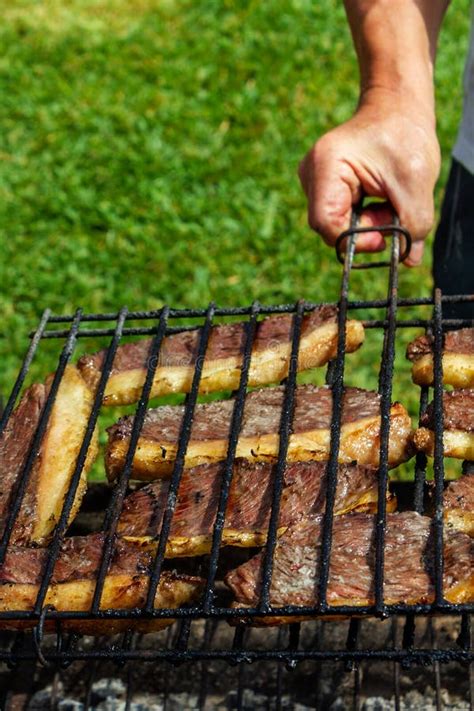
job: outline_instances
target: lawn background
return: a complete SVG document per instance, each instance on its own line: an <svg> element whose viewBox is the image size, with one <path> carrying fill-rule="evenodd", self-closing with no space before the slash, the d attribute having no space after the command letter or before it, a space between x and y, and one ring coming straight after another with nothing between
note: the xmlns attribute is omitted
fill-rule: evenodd
<svg viewBox="0 0 474 711"><path fill-rule="evenodd" d="M167 302L174 306L205 306L211 299L222 305L244 305L257 298L264 303L337 299L340 270L333 253L306 226L305 202L296 177L297 163L317 137L352 114L357 98L357 68L341 1L332 0L274 0L267 2L132 0L63 0L53 1L11 0L3 10L0 31L0 223L2 232L0 356L0 394L8 394L28 342L27 334L47 305L61 315L81 306L87 311L115 311L124 303L131 309L153 309ZM461 74L468 40L469 0L457 0L450 7L442 32L437 66L438 126L443 155L442 177L435 195L439 206L462 103ZM353 384L374 386L380 343L375 336L348 370ZM431 291L429 249L422 268L400 272L400 294L427 295ZM355 277L353 296L385 296L384 271ZM414 333L400 333L396 397L409 387L408 369L403 359L404 344ZM42 379L55 363L54 345L43 345L31 374ZM416 388L406 398L416 411Z"/></svg>

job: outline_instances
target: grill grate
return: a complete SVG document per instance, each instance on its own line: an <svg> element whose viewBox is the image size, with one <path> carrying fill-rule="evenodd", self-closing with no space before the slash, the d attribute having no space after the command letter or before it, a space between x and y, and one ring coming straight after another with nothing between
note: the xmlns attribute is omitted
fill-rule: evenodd
<svg viewBox="0 0 474 711"><path fill-rule="evenodd" d="M62 376L79 339L111 337L88 424L63 509L49 548L34 610L0 612L0 620L25 620L34 623L33 645L27 633L5 634L0 649L0 660L12 665L38 657L43 663L68 664L75 660L131 660L183 662L203 661L201 696L206 698L206 660L224 660L234 663L264 660L282 661L291 666L302 660L341 661L354 668L363 660L382 660L406 664L436 664L449 661L473 662L469 616L474 612L474 604L452 604L443 599L443 492L444 488L442 386L442 338L445 328L474 325L471 320L443 319L442 304L472 301L474 296L444 296L437 290L432 298L398 298L398 265L404 231L395 224L388 229L392 238L388 271L388 294L386 299L359 301L349 299L350 276L354 267L378 267L381 263L355 264L356 218L347 240L338 310L339 333L336 359L328 366L326 379L333 392L330 456L327 469L326 508L324 516L318 605L311 607L292 606L270 607L270 591L282 486L294 408L299 343L303 315L320 304L300 301L292 305L264 306L256 302L249 307L224 309L211 304L207 309L172 309L166 306L154 312L128 312L126 308L112 314L84 314L80 309L72 316L55 316L46 309L35 332L0 422L0 433L5 427L24 384L34 356L43 341L65 339L54 378L0 541L0 564L3 560ZM386 509L385 491L388 483L388 444L397 329L424 327L434 334L434 394L436 447L434 461L435 489L435 602L428 604L385 604L383 591ZM279 430L280 446L274 479L260 599L255 608L232 609L222 604L215 590L225 512L232 478L232 470L247 391L252 345L259 315L289 313L293 315L291 355ZM236 392L231 431L213 532L211 552L207 559L205 588L200 604L178 609L153 609L153 602L160 578L194 414L207 344L214 318L247 316L245 345L239 386ZM375 543L375 604L362 607L328 604L327 593L330 566L345 365L345 325L349 311L362 310L369 313L384 308L384 318L366 318L364 327L384 332L378 390L381 396L381 420L379 490ZM185 402L185 410L159 542L152 565L146 605L140 610L100 610L100 601L113 550L118 520L131 475L132 463L149 400L163 337L174 332L201 327L198 355L191 388ZM105 543L90 612L59 612L44 604L96 422L114 356L123 336L153 335L146 379L136 410L130 444L123 470L113 489L104 518ZM235 627L230 645L218 648L211 644L217 622L242 617L269 616L393 616L393 635L381 648L359 644L360 621L354 617L350 622L345 645L330 650L320 641L308 649L300 644L300 623L289 624L288 636L281 630L272 650L249 646L244 625ZM179 619L179 632L173 643L149 648L138 643L136 635L125 635L121 643L100 641L84 646L76 635L65 635L61 622L74 619L146 619L170 617ZM459 620L459 636L455 646L439 647L435 634L428 646L416 643L415 632L420 619L432 613L454 616ZM417 454L411 508L423 514L426 488L426 456ZM191 630L200 618L208 618L200 645L190 645ZM402 318L408 308L433 306L432 318ZM45 621L56 620L56 634L44 640ZM426 410L430 390L424 387L420 395L420 414ZM243 704L243 670L237 695L238 708ZM403 618L402 644L398 644L398 630ZM394 683L399 688L399 673L395 664ZM191 326L178 323L184 319L193 321ZM279 671L277 687L282 683Z"/></svg>

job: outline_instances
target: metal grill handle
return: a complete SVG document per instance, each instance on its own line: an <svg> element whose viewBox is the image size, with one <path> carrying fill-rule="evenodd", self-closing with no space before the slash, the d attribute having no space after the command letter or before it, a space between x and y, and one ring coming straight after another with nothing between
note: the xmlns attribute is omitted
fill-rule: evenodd
<svg viewBox="0 0 474 711"><path fill-rule="evenodd" d="M353 209L351 221L351 226L340 234L336 241L335 247L337 257L340 263L344 264L345 254L344 243L351 241L357 240L357 235L365 233L375 232L379 232L387 236L391 236L397 239L404 238L404 248L399 258L399 262L404 262L411 252L412 239L408 230L400 224L400 219L392 207L393 219L392 223L375 226L365 227L359 224L362 210L378 203L372 203L362 206L362 199ZM389 267L391 264L391 260L384 260L380 261L368 262L356 264L352 264L352 269L369 269L383 267Z"/></svg>

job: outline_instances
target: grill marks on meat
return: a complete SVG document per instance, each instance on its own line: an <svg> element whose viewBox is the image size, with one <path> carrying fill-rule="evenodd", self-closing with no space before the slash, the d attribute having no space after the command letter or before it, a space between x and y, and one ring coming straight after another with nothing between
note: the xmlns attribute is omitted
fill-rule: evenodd
<svg viewBox="0 0 474 711"><path fill-rule="evenodd" d="M20 511L15 523L11 539L12 543L45 542L58 521L64 498L69 486L92 406L92 394L77 369L72 366L67 366L60 384L38 455L33 464ZM0 440L0 474L2 481L0 496L0 534L3 528L36 432L52 381L51 375L45 384L33 384L24 394L19 404L9 420ZM77 491L71 517L75 515L85 490L87 472L97 454L97 431L92 439Z"/></svg>
<svg viewBox="0 0 474 711"><path fill-rule="evenodd" d="M248 326L244 322L213 326L211 330L200 383L200 393L237 389L239 382ZM288 314L280 316L271 316L257 323L249 374L249 386L255 386L278 382L287 376L293 325L293 316ZM151 396L182 392L189 392L198 353L201 328L170 335L164 339L159 355ZM138 401L145 378L152 339L143 339L122 345L118 348L104 398L104 405L128 404ZM332 306L322 306L303 316L299 355L298 369L303 370L324 365L337 354L337 308ZM105 350L95 354L83 356L77 364L90 386L94 388L97 384L105 357ZM350 319L346 326L346 352L353 352L363 343L364 333L362 324Z"/></svg>
<svg viewBox="0 0 474 711"><path fill-rule="evenodd" d="M403 603L426 603L434 598L432 520L413 512L388 514L385 541L384 597L386 604ZM367 514L349 514L334 518L332 547L327 598L330 604L368 605L374 603L375 539L375 517ZM321 549L322 515L303 520L292 526L278 539L275 551L270 596L271 604L276 607L288 605L313 606L318 603ZM463 533L449 531L445 539L444 594L447 599L456 602L472 601L474 594L473 565L473 541ZM258 602L260 591L263 560L263 553L259 554L227 575L225 581L234 593L237 605L255 606Z"/></svg>
<svg viewBox="0 0 474 711"><path fill-rule="evenodd" d="M95 535L65 539L59 555L45 601L45 605L51 605L58 611L90 611L104 543L104 534ZM149 582L151 554L130 543L120 539L115 546L111 563L105 580L100 609L130 609L145 605ZM0 610L31 610L34 606L48 552L46 549L10 546L4 563L0 570ZM197 599L203 588L204 581L197 577L179 574L173 571L163 571L155 598L155 608L175 608ZM162 618L152 621L85 621L67 622L68 628L91 633L114 633L130 626L145 631L160 629L172 623L174 619ZM0 626L21 626L21 622L1 620Z"/></svg>
<svg viewBox="0 0 474 711"><path fill-rule="evenodd" d="M168 557L198 555L210 551L225 464L200 465L184 471L177 496L177 501L167 545ZM265 543L270 516L275 466L265 463L251 464L244 460L236 460L234 467L225 518L222 541L223 545L256 546ZM287 465L284 475L278 527L280 531L302 516L325 511L326 493L326 463L314 462L298 462ZM169 480L160 480L144 487L126 498L118 527L119 535L136 538L144 542L159 537L169 489ZM376 510L377 492L377 471L354 465L340 465L338 473L338 483L336 491L335 512L340 514L353 509L372 511Z"/></svg>
<svg viewBox="0 0 474 711"><path fill-rule="evenodd" d="M452 528L463 531L469 535L474 537L474 474L465 474L455 481L450 482L444 493L444 513L445 523Z"/></svg>
<svg viewBox="0 0 474 711"><path fill-rule="evenodd" d="M461 389L443 393L443 432L444 452L445 456L470 460L474 459L474 389ZM414 440L416 447L434 457L434 444L435 440L434 429L434 405L432 401L420 421L420 428L414 433Z"/></svg>
<svg viewBox="0 0 474 711"><path fill-rule="evenodd" d="M470 387L474 386L474 328L467 328L448 332L444 335L443 354L443 382L457 388ZM413 363L412 374L414 382L420 385L431 385L433 381L433 358L434 340L431 335L424 335L415 339L407 348L407 358Z"/></svg>
<svg viewBox="0 0 474 711"><path fill-rule="evenodd" d="M328 460L332 409L332 393L330 388L306 385L297 387L295 410L288 454L289 461ZM379 455L380 397L377 393L348 387L344 393L342 417L341 442L339 457L341 464L356 461L361 465L377 466ZM133 477L150 480L171 474L184 414L184 406L163 406L148 411L141 433L133 465ZM276 387L249 392L245 402L242 426L237 447L237 456L253 461L274 460L278 454L279 428L284 392L284 387ZM234 403L233 399L196 405L185 465L189 467L225 459ZM391 409L391 428L389 462L393 467L411 456L411 421L405 409L396 402ZM109 477L113 478L122 470L133 425L133 417L126 417L108 429L109 441L106 456L106 465Z"/></svg>

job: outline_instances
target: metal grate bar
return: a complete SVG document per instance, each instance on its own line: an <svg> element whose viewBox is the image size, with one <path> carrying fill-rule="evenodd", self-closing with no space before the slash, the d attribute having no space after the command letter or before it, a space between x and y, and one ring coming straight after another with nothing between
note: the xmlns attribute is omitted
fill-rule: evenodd
<svg viewBox="0 0 474 711"><path fill-rule="evenodd" d="M90 612L95 613L99 611L103 588L112 557L115 541L115 536L119 515L132 470L133 460L144 421L154 377L158 362L158 356L164 336L167 324L169 309L165 306L161 312L157 329L150 348L147 372L141 395L134 418L130 441L123 470L119 479L115 486L111 501L107 510L104 523L105 537L101 561L97 576L97 580Z"/></svg>
<svg viewBox="0 0 474 711"><path fill-rule="evenodd" d="M259 308L258 302L254 302L250 319L246 325L247 331L243 355L243 360L239 386L236 396L232 416L228 448L221 485L217 512L215 520L206 586L203 598L203 614L209 614L212 605L214 594L213 590L217 568L223 529L224 528L226 508L232 480L235 455L243 418L245 399L251 361L252 347L256 331L257 319Z"/></svg>
<svg viewBox="0 0 474 711"><path fill-rule="evenodd" d="M321 549L321 560L319 576L319 607L322 612L328 608L327 601L327 590L329 575L335 498L337 485L337 475L343 402L347 312L350 272L355 252L356 236L349 236L345 257L340 296L338 315L338 333L337 354L331 374L332 378L332 411L330 433L330 450L326 474L326 503L323 521ZM356 228L358 216L354 214L351 225Z"/></svg>
<svg viewBox="0 0 474 711"><path fill-rule="evenodd" d="M425 328L431 326L432 320L428 318L399 319L397 322L397 328L412 328L416 327ZM104 336L113 336L114 332L114 328L104 328L102 329L80 329L77 334L77 338L86 338ZM152 327L128 327L123 330L123 336L138 336L153 335L156 330ZM443 324L449 328L462 328L474 326L474 319L443 319ZM386 328L388 325L388 321L384 319L362 319L361 321L366 329L373 329ZM61 330L46 330L41 337L43 339L54 339L63 338L68 335L68 330L65 329ZM192 326L185 326L169 327L166 332L165 336L188 331L196 331L200 326L196 324ZM308 311L315 307L306 302L306 307ZM273 315L281 313L279 310L269 312ZM358 304L357 308L371 308L370 306L359 306ZM401 299L398 303L399 307L403 306ZM357 307L351 306L348 302L348 309ZM381 308L379 306L373 308Z"/></svg>
<svg viewBox="0 0 474 711"><path fill-rule="evenodd" d="M78 329L81 317L81 310L78 309L70 329L68 338L62 350L54 377L45 404L43 408L38 426L32 440L31 446L20 476L19 481L9 508L0 544L0 565L3 565L8 544L12 534L16 519L19 513L35 461L39 452L42 441L46 431L51 413L63 374L73 352L76 340L76 333Z"/></svg>
<svg viewBox="0 0 474 711"><path fill-rule="evenodd" d="M28 349L6 405L1 414L0 421L0 435L2 434L15 405L18 396L24 383L27 374L47 325L51 313L50 309L46 309L43 314L37 328L32 334L32 339ZM70 334L69 330L64 333Z"/></svg>
<svg viewBox="0 0 474 711"><path fill-rule="evenodd" d="M401 682L400 675L400 664L394 661L393 668L394 703L395 711L400 711L400 698L401 694L400 683ZM397 649L398 645L398 617L394 616L391 621L391 633L390 633L392 649Z"/></svg>
<svg viewBox="0 0 474 711"><path fill-rule="evenodd" d="M179 438L179 443L171 478L166 509L164 514L156 553L150 569L150 580L145 608L148 613L154 609L154 601L160 578L173 516L177 501L177 494L184 468L186 452L191 436L193 418L197 400L204 361L212 325L215 307L212 302L208 308L204 325L201 333L193 378L190 392L186 400L186 405Z"/></svg>
<svg viewBox="0 0 474 711"><path fill-rule="evenodd" d="M113 338L108 349L95 395L94 401L69 487L64 502L59 520L54 533L53 539L48 549L48 555L42 575L34 610L36 614L40 613L43 606L53 571L68 524L71 511L93 434L95 429L107 382L113 363L120 339L127 311L125 306L120 312Z"/></svg>
<svg viewBox="0 0 474 711"><path fill-rule="evenodd" d="M403 649L408 650L413 649L415 641L416 624L415 620L415 616L412 614L407 614L403 631L403 636L402 645Z"/></svg>
<svg viewBox="0 0 474 711"><path fill-rule="evenodd" d="M433 650L426 648L416 648L408 650L398 649L374 649L368 648L352 650L340 649L305 650L299 649L295 651L247 649L243 650L225 649L206 650L196 649L188 649L182 652L174 649L148 649L124 650L113 647L105 649L94 646L86 649L79 649L66 654L60 654L54 650L47 650L43 656L49 662L87 660L116 660L121 662L136 660L147 662L166 660L172 663L218 660L222 660L234 664L245 662L251 663L255 661L283 661L287 659L298 662L308 660L348 661L359 662L365 660L396 661L409 665L415 664L428 665L437 660L443 663L454 661L465 663L474 663L474 651L451 648ZM34 650L21 650L16 653L1 650L0 660L14 663L38 658Z"/></svg>
<svg viewBox="0 0 474 711"><path fill-rule="evenodd" d="M192 620L188 618L181 621L178 635L175 647L176 651L183 652L188 648Z"/></svg>
<svg viewBox="0 0 474 711"><path fill-rule="evenodd" d="M271 509L269 524L262 568L262 578L260 592L259 609L267 612L270 608L270 592L273 569L273 557L276 545L278 521L279 517L281 494L293 419L296 396L296 382L299 346L302 322L305 306L304 302L300 301L297 305L293 321L292 342L291 352L288 375L284 393L279 431L279 448L277 464L274 469Z"/></svg>
<svg viewBox="0 0 474 711"><path fill-rule="evenodd" d="M379 379L380 407L381 422L380 427L380 448L378 478L377 518L375 528L375 598L377 613L384 614L384 570L385 548L386 504L386 494L388 483L388 468L390 425L390 416L392 393L392 383L394 367L397 305L398 295L398 262L400 250L400 242L398 234L392 236L389 278L389 287L387 313L388 327L384 333L384 341L381 359L381 366Z"/></svg>
<svg viewBox="0 0 474 711"><path fill-rule="evenodd" d="M351 652L357 648L358 640L360 629L360 619L352 617L350 620L346 642L346 649ZM350 660L346 664L346 670L349 671L353 670L354 665Z"/></svg>
<svg viewBox="0 0 474 711"><path fill-rule="evenodd" d="M202 318L206 316L207 309L179 309L175 308L169 310L169 317L174 318ZM389 304L385 298L376 300L355 300L348 302L348 308L385 308ZM252 307L230 307L226 308L215 306L215 316L231 316L250 315ZM82 322L116 321L120 312L110 312L108 313L90 313L82 315ZM162 309L144 311L130 311L127 316L127 320L155 320L160 317ZM294 311L294 303L268 306L261 305L261 314L278 313L290 313ZM404 306L433 305L433 297L411 297L400 299L399 304ZM474 295L446 295L441 296L442 303L469 303L474 301ZM52 314L49 319L49 323L67 323L73 321L75 315L64 315ZM321 301L319 302L307 302L307 307L311 309L321 305L335 305L334 302ZM355 222L353 221L351 230L355 227Z"/></svg>
<svg viewBox="0 0 474 711"><path fill-rule="evenodd" d="M435 510L434 515L434 549L435 604L440 605L444 602L443 589L443 571L444 567L443 552L443 502L444 480L444 448L443 437L444 425L443 402L443 366L442 361L443 339L442 310L441 292L436 288L434 297L433 332L434 337L433 358L434 384L434 432L435 436L434 449Z"/></svg>
<svg viewBox="0 0 474 711"><path fill-rule="evenodd" d="M424 513L424 498L426 479L427 456L422 452L417 452L415 460L415 469L414 492L413 504L415 512L422 514ZM419 425L422 417L426 411L428 404L429 387L423 386L420 393L419 420Z"/></svg>

